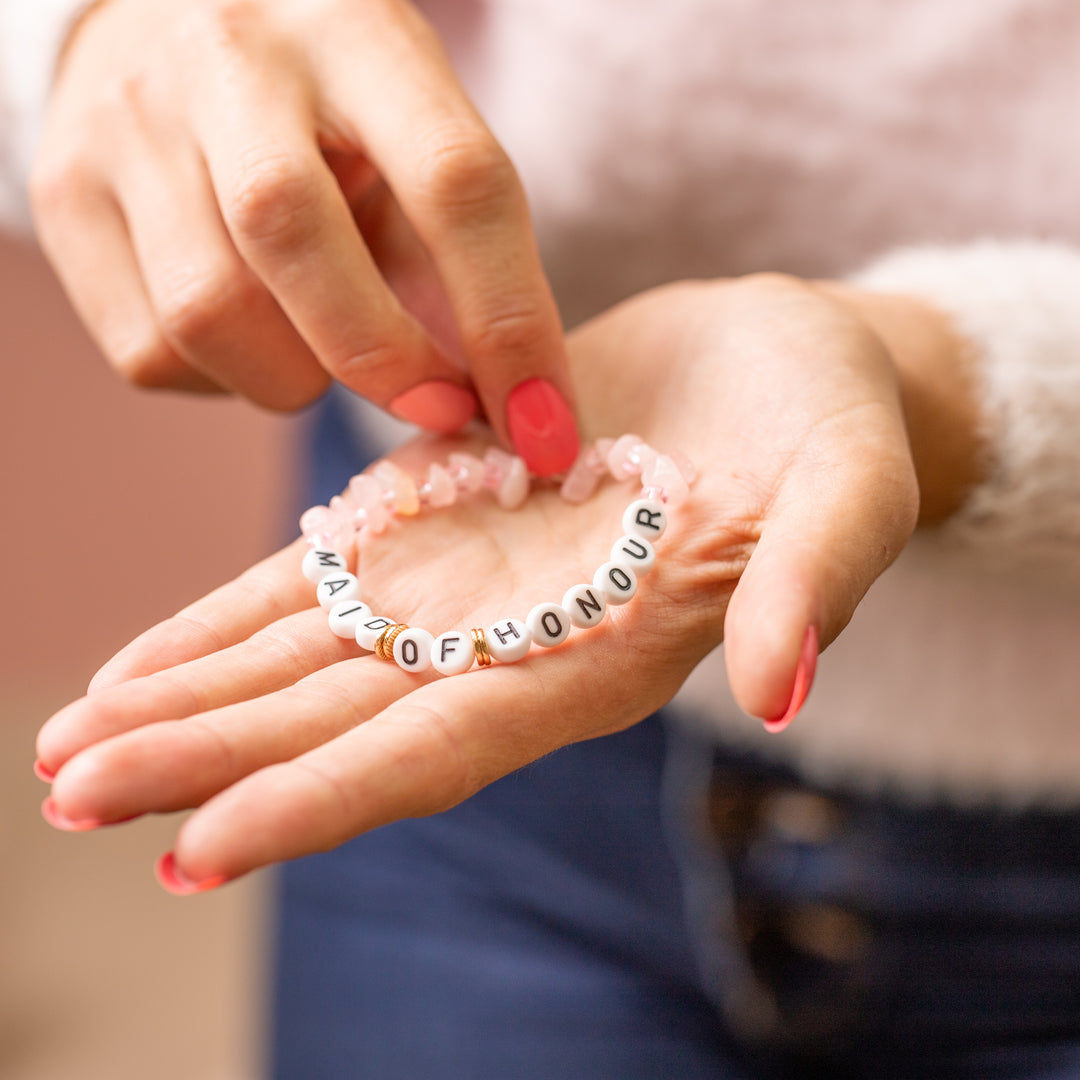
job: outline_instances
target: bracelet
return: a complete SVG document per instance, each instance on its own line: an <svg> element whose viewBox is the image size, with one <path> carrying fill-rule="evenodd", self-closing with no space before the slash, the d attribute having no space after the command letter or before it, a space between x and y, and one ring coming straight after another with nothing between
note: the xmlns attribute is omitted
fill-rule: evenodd
<svg viewBox="0 0 1080 1080"><path fill-rule="evenodd" d="M587 501L607 473L616 481L640 476L641 492L622 514L622 533L611 549L610 559L598 568L591 583L573 585L558 603L539 603L521 620L511 617L481 629L447 631L436 637L424 629L407 626L374 612L361 598L360 578L349 570L349 559L360 533L383 534L395 517L415 516L425 507L435 509L452 505L461 497L488 490L503 509L516 509L528 499L532 479L522 459L493 446L480 458L468 453L451 453L445 466L433 463L420 483L385 458L351 479L344 492L325 506L311 507L299 521L309 549L303 557L302 574L315 585L318 604L327 612L331 632L406 670L419 673L431 668L443 675L461 674L473 667L522 660L534 644L548 649L565 641L572 626L589 630L602 622L608 606L625 604L636 594L639 577L648 573L656 559L653 545L663 534L668 524L667 507L686 499L697 472L691 461L677 451L662 455L633 433L614 438L599 439L585 448L560 485L560 495L572 504Z"/></svg>

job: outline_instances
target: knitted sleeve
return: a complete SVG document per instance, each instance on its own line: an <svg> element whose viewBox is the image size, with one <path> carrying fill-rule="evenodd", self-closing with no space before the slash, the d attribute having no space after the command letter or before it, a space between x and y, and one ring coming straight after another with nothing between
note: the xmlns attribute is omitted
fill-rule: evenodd
<svg viewBox="0 0 1080 1080"><path fill-rule="evenodd" d="M91 6L92 0L0 0L0 228L29 230L30 222L25 184L42 125L56 61L68 33L76 20Z"/></svg>
<svg viewBox="0 0 1080 1080"><path fill-rule="evenodd" d="M854 284L873 290L920 297L944 311L980 354L977 377L988 453L985 478L940 532L944 541L963 545L993 564L1039 566L1049 560L1080 568L1080 251L1055 243L986 241L960 247L928 246L899 250L888 254L853 277Z"/></svg>

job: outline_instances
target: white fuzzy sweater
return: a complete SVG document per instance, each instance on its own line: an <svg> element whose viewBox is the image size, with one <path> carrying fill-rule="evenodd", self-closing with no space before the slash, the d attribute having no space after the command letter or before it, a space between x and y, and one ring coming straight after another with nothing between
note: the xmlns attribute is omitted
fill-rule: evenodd
<svg viewBox="0 0 1080 1080"><path fill-rule="evenodd" d="M782 737L767 736L728 702L719 653L702 665L681 696L686 714L726 739L753 743L818 775L916 797L1080 804L1080 678L1072 664L1080 645L1080 145L1074 106L1080 74L1080 5L1060 0L670 0L654 6L609 0L424 0L474 98L515 160L528 188L546 265L569 325L652 284L684 277L733 275L767 268L814 276L855 276L865 287L921 295L948 311L980 350L985 420L993 450L988 479L947 527L919 536L861 604L852 627L826 652L804 714ZM0 0L0 106L9 116L0 130L0 211L14 222L55 51L76 0Z"/></svg>

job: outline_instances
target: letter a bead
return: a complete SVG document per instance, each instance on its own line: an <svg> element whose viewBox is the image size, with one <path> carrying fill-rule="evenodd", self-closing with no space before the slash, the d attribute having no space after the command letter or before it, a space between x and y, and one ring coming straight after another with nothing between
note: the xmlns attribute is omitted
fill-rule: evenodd
<svg viewBox="0 0 1080 1080"><path fill-rule="evenodd" d="M358 579L351 573L346 572L327 575L322 578L317 587L316 592L317 601L327 612L338 603L347 600L358 600L360 596L360 585Z"/></svg>
<svg viewBox="0 0 1080 1080"><path fill-rule="evenodd" d="M435 638L431 651L431 664L438 673L445 676L462 674L472 666L475 656L471 638L460 631L449 631Z"/></svg>
<svg viewBox="0 0 1080 1080"><path fill-rule="evenodd" d="M607 605L603 592L590 584L580 584L568 590L562 600L562 607L566 610L573 625L582 628L590 628L596 626L603 620Z"/></svg>
<svg viewBox="0 0 1080 1080"><path fill-rule="evenodd" d="M485 629L485 636L489 653L494 659L507 663L519 661L528 653L531 642L531 635L525 623L515 619L509 619L500 623L496 623Z"/></svg>
<svg viewBox="0 0 1080 1080"><path fill-rule="evenodd" d="M534 607L527 616L525 622L534 642L545 648L553 647L563 642L568 636L571 624L568 612L562 606L552 603L543 603Z"/></svg>
<svg viewBox="0 0 1080 1080"><path fill-rule="evenodd" d="M398 634L393 643L393 657L398 666L407 671L418 672L427 670L431 665L431 651L434 638L428 631L420 628L408 628Z"/></svg>

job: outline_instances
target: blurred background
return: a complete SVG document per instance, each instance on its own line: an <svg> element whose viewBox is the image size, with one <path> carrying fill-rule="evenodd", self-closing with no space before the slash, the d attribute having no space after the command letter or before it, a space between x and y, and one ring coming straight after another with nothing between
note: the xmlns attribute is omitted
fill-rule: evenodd
<svg viewBox="0 0 1080 1080"><path fill-rule="evenodd" d="M0 473L3 585L0 632L0 1077L11 1080L251 1080L259 1075L269 876L260 874L203 897L175 898L159 889L151 872L156 857L171 847L177 818L143 820L93 834L62 834L45 825L38 809L48 789L32 775L35 731L52 712L81 693L95 668L130 638L278 546L294 532L296 420L270 416L236 401L187 399L128 388L112 374L86 339L36 249L0 237Z"/></svg>

